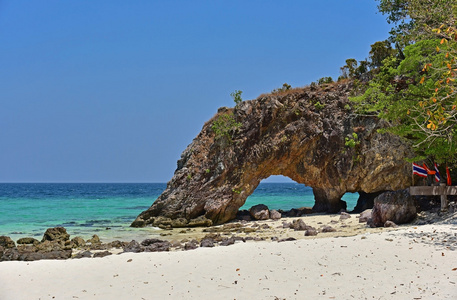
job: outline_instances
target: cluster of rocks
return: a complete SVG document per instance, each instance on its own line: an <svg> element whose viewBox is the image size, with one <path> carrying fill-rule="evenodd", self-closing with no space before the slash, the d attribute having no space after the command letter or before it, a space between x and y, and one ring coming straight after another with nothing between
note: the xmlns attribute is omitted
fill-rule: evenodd
<svg viewBox="0 0 457 300"><path fill-rule="evenodd" d="M86 257L92 256L98 257L110 255L99 251L115 248L121 248L125 246L125 242L116 241L109 243L102 243L97 235L93 235L91 239L85 240L80 237L76 237L70 240L70 236L63 227L54 227L46 230L41 241L31 237L22 238L17 241L17 245L9 236L0 236L0 261L9 261L13 260L26 261L31 261L45 259L62 259ZM83 251L73 255L75 249ZM97 250L97 253L91 253L91 251Z"/></svg>
<svg viewBox="0 0 457 300"><path fill-rule="evenodd" d="M286 217L298 217L313 213L312 208L309 207L295 208L286 211L282 210L270 210L267 205L261 204L252 206L249 210L241 210L237 212L236 219L239 220L249 221L262 220L266 220L270 219L273 220L277 220Z"/></svg>

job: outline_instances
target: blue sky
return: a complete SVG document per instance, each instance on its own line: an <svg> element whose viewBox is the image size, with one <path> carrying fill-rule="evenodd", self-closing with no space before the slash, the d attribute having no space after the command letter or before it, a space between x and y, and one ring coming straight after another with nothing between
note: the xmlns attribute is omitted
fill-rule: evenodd
<svg viewBox="0 0 457 300"><path fill-rule="evenodd" d="M0 182L167 182L172 176L181 153L199 132L205 122L214 115L220 106L234 106L230 94L233 90L243 90L242 99L251 99L281 86L285 81L294 87L306 85L324 76L338 77L340 68L347 58L365 59L372 43L388 38L389 26L382 15L377 12L375 0L270 1L266 0L222 1L181 1L55 0L40 1L0 0Z"/></svg>

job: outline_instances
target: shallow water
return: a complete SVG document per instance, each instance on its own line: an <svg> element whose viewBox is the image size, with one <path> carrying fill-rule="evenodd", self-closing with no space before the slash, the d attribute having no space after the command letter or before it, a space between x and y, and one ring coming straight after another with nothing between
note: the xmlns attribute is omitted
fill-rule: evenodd
<svg viewBox="0 0 457 300"><path fill-rule="evenodd" d="M166 183L127 183L123 184L99 183L73 183L69 184L57 183L19 183L11 184L1 183L0 188L0 235L6 235L16 240L22 237L30 236L40 239L47 228L58 226L64 226L71 237L80 236L88 238L96 234L105 242L116 240L127 240L159 236L161 230L154 228L134 228L128 227L135 217L150 206L166 187ZM311 188L297 183L261 183L254 193L247 199L245 205L240 209L247 209L256 204L266 204L271 209L288 209L314 205L314 199ZM347 194L342 199L348 202L348 209L352 209L356 203L359 194Z"/></svg>

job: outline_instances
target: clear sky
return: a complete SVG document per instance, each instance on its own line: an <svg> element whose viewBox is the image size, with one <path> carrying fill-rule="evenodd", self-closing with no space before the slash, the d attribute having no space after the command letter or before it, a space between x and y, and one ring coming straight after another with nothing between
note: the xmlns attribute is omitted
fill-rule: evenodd
<svg viewBox="0 0 457 300"><path fill-rule="evenodd" d="M251 99L288 83L294 87L306 85L324 76L338 77L340 68L347 58L365 59L372 43L387 38L390 27L377 9L375 0L229 0L183 1L67 0L26 1L22 0L0 0L0 182L166 182L171 179L181 153L199 132L205 122L215 114L219 106L234 106L230 93L235 90L243 90L242 99Z"/></svg>

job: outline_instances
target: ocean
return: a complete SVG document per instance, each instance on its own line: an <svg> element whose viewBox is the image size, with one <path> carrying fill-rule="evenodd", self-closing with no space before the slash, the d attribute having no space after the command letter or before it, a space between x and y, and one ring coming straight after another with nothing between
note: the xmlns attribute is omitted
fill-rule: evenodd
<svg viewBox="0 0 457 300"><path fill-rule="evenodd" d="M141 240L150 237L159 237L161 230L153 227L141 228L134 228L128 227L138 214L150 207L153 202L163 191L166 187L166 183L0 183L0 235L8 235L14 240L24 237L34 237L40 240L47 228L58 226L64 226L71 237L80 236L87 239L96 233L104 243L115 240L129 241L133 239ZM261 183L240 209L248 209L252 206L261 203L266 205L271 209L288 209L314 205L314 198L311 188L297 183ZM347 202L349 211L356 205L358 194L346 193L343 198Z"/></svg>

